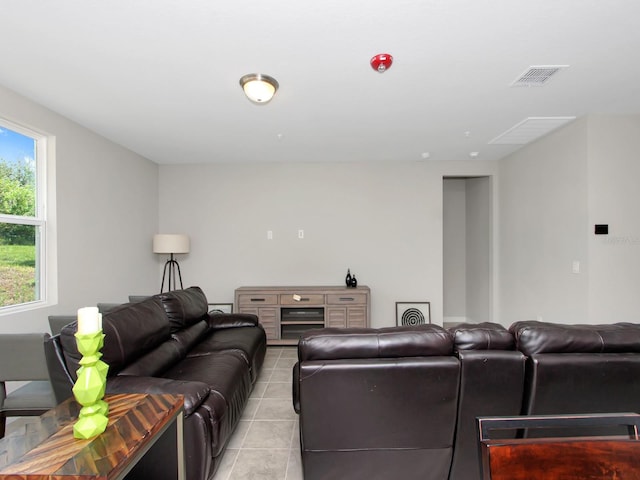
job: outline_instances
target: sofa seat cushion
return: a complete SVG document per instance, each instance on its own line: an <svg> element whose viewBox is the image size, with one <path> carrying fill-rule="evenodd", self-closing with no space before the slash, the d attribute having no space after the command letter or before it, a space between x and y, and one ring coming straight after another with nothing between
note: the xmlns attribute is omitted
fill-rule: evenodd
<svg viewBox="0 0 640 480"><path fill-rule="evenodd" d="M235 350L245 361L250 369L252 383L255 382L257 376L261 369L266 351L266 337L263 329L254 327L236 327L234 328L226 328L212 331L197 345L188 353L187 357L193 357L217 353L222 351Z"/></svg>
<svg viewBox="0 0 640 480"><path fill-rule="evenodd" d="M210 392L209 386L201 382L174 380L156 377L139 377L121 375L110 378L107 382L106 394L134 393L141 393L182 395L184 402L184 411L185 417L191 416L201 405L208 396Z"/></svg>
<svg viewBox="0 0 640 480"><path fill-rule="evenodd" d="M453 351L453 343L451 335L440 326L430 325L378 328L329 328L319 329L308 332L303 335L298 345L298 356L300 361L317 360L370 358L389 358L451 355Z"/></svg>
<svg viewBox="0 0 640 480"><path fill-rule="evenodd" d="M203 356L187 357L165 372L162 376L170 379L202 382L210 387L209 395L200 407L207 409L213 437L213 455L219 454L228 440L235 426L240 419L252 388L249 368L244 358L235 351L225 351Z"/></svg>
<svg viewBox="0 0 640 480"><path fill-rule="evenodd" d="M516 340L518 349L528 356L540 353L640 353L640 324L622 323L599 325L580 325L558 324L534 321L515 322L510 328Z"/></svg>
<svg viewBox="0 0 640 480"><path fill-rule="evenodd" d="M475 324L461 324L447 330L453 335L454 346L456 351L469 350L515 350L515 340L513 334L500 324L487 322Z"/></svg>

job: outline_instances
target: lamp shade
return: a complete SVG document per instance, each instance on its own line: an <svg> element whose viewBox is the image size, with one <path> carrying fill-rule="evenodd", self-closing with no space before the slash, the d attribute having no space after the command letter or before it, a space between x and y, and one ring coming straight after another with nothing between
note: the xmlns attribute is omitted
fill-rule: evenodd
<svg viewBox="0 0 640 480"><path fill-rule="evenodd" d="M156 253L189 253L190 249L190 240L188 236L183 234L156 234L153 238L153 252Z"/></svg>

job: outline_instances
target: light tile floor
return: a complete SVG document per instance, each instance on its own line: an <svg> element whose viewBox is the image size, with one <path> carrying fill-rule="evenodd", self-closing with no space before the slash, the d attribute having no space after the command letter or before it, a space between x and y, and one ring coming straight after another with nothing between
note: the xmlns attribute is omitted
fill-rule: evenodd
<svg viewBox="0 0 640 480"><path fill-rule="evenodd" d="M268 347L264 365L241 419L230 441L214 480L303 480L300 456L298 417L292 407L292 369L297 360L297 349L293 347Z"/></svg>

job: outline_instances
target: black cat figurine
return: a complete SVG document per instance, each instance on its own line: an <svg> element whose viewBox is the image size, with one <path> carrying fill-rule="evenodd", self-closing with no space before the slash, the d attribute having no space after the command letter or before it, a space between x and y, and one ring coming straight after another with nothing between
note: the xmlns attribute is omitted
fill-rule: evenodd
<svg viewBox="0 0 640 480"><path fill-rule="evenodd" d="M345 279L346 286L349 287L351 286L352 278L351 274L350 273L350 269L348 269L348 272Z"/></svg>

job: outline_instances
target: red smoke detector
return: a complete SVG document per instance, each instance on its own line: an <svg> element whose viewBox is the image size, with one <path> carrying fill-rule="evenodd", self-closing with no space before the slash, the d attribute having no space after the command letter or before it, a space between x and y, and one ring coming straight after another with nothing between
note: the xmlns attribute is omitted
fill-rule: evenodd
<svg viewBox="0 0 640 480"><path fill-rule="evenodd" d="M392 66L393 58L390 54L378 54L373 57L370 61L372 68L380 73L383 73Z"/></svg>

